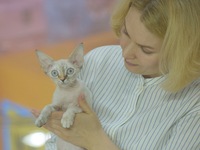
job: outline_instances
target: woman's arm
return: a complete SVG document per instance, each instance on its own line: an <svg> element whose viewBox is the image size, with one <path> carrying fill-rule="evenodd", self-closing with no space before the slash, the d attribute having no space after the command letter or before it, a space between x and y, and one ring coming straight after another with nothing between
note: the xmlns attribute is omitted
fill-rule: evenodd
<svg viewBox="0 0 200 150"><path fill-rule="evenodd" d="M54 112L48 120L48 121L45 126L43 127L52 132L61 138L71 143L80 147L82 147L88 150L120 150L117 147L110 139L106 134L101 126L101 125L96 115L91 109L86 102L84 96L80 96L79 99L79 104L83 111L83 113L76 114L75 120L73 126L68 129L63 128L61 124L61 118L63 114L63 112ZM37 116L37 112L33 113L36 117Z"/></svg>

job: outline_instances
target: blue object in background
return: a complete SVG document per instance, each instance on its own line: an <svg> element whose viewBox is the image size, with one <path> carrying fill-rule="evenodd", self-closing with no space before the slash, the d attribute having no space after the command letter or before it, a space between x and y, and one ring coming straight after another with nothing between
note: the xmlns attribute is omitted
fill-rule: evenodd
<svg viewBox="0 0 200 150"><path fill-rule="evenodd" d="M2 116L3 123L2 124L2 132L3 136L2 134L3 140L3 150L11 150L10 143L10 123L11 121L9 116L9 112L14 112L18 115L26 118L31 118L32 116L31 112L28 109L14 103L9 100L6 99L0 102L0 112Z"/></svg>

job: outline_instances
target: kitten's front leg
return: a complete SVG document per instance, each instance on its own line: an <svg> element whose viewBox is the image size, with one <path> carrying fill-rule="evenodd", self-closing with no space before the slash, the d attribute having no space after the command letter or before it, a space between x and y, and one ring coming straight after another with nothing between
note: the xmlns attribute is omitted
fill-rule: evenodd
<svg viewBox="0 0 200 150"><path fill-rule="evenodd" d="M49 104L50 105L46 105L41 112L38 118L36 119L35 124L36 126L41 127L45 124L46 124L47 121L49 116L51 115L51 113L57 110L55 105Z"/></svg>
<svg viewBox="0 0 200 150"><path fill-rule="evenodd" d="M75 114L78 113L82 112L82 109L79 107L73 104L70 104L67 109L64 113L61 120L61 123L64 128L68 128L73 125Z"/></svg>

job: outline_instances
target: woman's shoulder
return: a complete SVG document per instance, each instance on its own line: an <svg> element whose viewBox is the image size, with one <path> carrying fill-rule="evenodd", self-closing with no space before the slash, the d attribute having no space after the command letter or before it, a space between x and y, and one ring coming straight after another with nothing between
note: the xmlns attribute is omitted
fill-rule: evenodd
<svg viewBox="0 0 200 150"><path fill-rule="evenodd" d="M87 57L102 57L102 58L115 56L116 54L121 55L121 47L118 45L108 45L106 46L101 46L94 49L89 52L86 56Z"/></svg>
<svg viewBox="0 0 200 150"><path fill-rule="evenodd" d="M122 60L122 51L120 46L118 45L111 45L107 46L104 46L98 47L92 50L86 55L84 59L85 59L85 65L89 64L92 65L102 65L111 60L114 60L111 62L115 63L113 62L120 62L118 61Z"/></svg>
<svg viewBox="0 0 200 150"><path fill-rule="evenodd" d="M105 46L100 46L93 49L91 52L94 51L117 51L121 50L121 46L119 45L103 45Z"/></svg>
<svg viewBox="0 0 200 150"><path fill-rule="evenodd" d="M124 66L122 54L122 50L120 46L118 45L110 45L108 46L104 46L98 47L92 50L85 56L84 60L84 64L81 70L81 73L92 74L97 74L100 72L107 72L108 70L113 72L118 70L122 71L122 70L126 71L126 70Z"/></svg>
<svg viewBox="0 0 200 150"><path fill-rule="evenodd" d="M85 56L84 60L84 64L81 70L79 75L80 79L84 81L89 88L89 89L93 89L94 82L100 82L103 84L108 77L111 76L114 78L115 76L113 75L118 74L122 74L123 77L128 72L125 68L124 66L122 54L122 50L120 46L116 45L110 45L108 46L104 46L98 47L92 50ZM111 80L115 80L113 79L108 79Z"/></svg>

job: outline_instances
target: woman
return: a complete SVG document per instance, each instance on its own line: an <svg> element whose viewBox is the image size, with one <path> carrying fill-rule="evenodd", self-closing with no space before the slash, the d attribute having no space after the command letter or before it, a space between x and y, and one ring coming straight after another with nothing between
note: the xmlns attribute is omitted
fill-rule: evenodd
<svg viewBox="0 0 200 150"><path fill-rule="evenodd" d="M45 128L59 136L65 140L89 150L189 150L195 150L200 149L200 63L200 1L194 0L122 0L114 13L112 19L112 25L114 30L120 39L120 46L106 46L98 48L90 52L85 58L85 63L79 77L85 82L93 94L93 103L91 109L86 103L82 94L79 98L79 103L85 113L77 114L74 125L69 129L63 129L60 124L60 120L62 112L54 112L45 127ZM47 149L54 149L54 141L47 143ZM34 112L36 116L38 112Z"/></svg>

